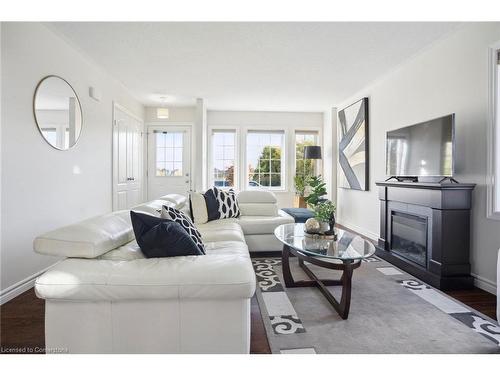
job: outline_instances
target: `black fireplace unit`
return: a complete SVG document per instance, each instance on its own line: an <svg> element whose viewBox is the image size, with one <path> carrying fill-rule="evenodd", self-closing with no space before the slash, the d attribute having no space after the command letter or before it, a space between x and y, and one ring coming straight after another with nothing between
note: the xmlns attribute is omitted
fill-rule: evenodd
<svg viewBox="0 0 500 375"><path fill-rule="evenodd" d="M470 218L471 196L475 184L402 182L386 182L375 183L379 188L380 210L380 236L377 247L377 255L409 273L442 290L469 288L473 286L473 279L470 275L469 250L470 240Z"/></svg>

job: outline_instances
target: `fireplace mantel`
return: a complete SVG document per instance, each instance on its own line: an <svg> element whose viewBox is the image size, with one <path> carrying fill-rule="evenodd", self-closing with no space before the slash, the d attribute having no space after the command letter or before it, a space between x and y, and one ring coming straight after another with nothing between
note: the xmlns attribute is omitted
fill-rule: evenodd
<svg viewBox="0 0 500 375"><path fill-rule="evenodd" d="M470 275L469 250L470 244L470 213L472 194L475 184L449 183L444 184L434 183L386 181L376 183L379 189L380 211L380 234L376 254L386 260L435 287L445 290L473 287L473 279ZM425 219L428 227L426 240L427 258L425 265L415 263L392 247L392 219L398 213Z"/></svg>

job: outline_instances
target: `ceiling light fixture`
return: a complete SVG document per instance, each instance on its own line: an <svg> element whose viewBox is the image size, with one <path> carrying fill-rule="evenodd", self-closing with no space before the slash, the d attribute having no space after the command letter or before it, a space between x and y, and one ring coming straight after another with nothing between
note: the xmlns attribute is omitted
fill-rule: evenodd
<svg viewBox="0 0 500 375"><path fill-rule="evenodd" d="M169 110L170 109L166 108L166 98L164 97L160 97L160 100L162 104L162 107L158 107L157 110L157 118L160 119L168 119L169 117Z"/></svg>

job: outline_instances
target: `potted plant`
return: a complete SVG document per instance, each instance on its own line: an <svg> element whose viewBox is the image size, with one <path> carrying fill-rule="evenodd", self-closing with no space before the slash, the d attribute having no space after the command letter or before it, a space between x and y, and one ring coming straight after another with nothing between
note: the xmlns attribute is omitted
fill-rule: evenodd
<svg viewBox="0 0 500 375"><path fill-rule="evenodd" d="M323 196L327 194L326 184L323 180L321 175L317 176L312 176L307 179L305 188L304 189L304 194L305 200L308 205L313 208L321 201Z"/></svg>
<svg viewBox="0 0 500 375"><path fill-rule="evenodd" d="M304 176L300 175L296 175L294 178L296 196L295 194L295 202L294 206L300 208L306 208L307 204L304 195L306 184L306 179Z"/></svg>
<svg viewBox="0 0 500 375"><path fill-rule="evenodd" d="M336 206L331 201L327 200L322 202L317 203L314 208L315 217L320 223L320 229L322 233L329 234L334 234L335 216Z"/></svg>

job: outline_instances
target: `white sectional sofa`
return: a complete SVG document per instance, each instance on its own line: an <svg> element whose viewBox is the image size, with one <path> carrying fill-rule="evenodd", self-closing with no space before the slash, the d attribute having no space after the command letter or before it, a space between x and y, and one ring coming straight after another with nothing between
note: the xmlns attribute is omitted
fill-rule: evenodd
<svg viewBox="0 0 500 375"><path fill-rule="evenodd" d="M277 209L275 195L267 192L241 192L238 197L242 214L240 218L213 221L198 226L206 245L207 255L166 258L145 258L135 242L129 211L113 212L43 234L35 239L34 248L37 253L67 257L36 280L35 289L38 297L46 300L45 332L47 350L67 351L71 353L248 353L250 342L250 300L255 291L255 277L248 251L276 250L281 248L272 234L277 225L294 221L292 217ZM168 195L160 199L138 206L133 209L159 216L158 210L165 204L188 211L185 197Z"/></svg>

